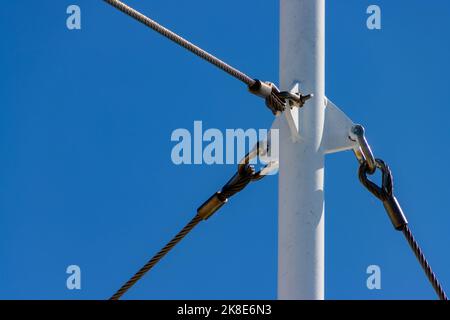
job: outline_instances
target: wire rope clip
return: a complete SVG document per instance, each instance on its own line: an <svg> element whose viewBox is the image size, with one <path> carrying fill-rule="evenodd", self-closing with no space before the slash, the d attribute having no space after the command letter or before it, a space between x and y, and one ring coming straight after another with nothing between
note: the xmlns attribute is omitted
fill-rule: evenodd
<svg viewBox="0 0 450 320"><path fill-rule="evenodd" d="M296 93L285 91L281 92L276 85L270 82L265 82L255 79L253 84L249 86L249 91L253 94L262 98L265 99L267 105L274 115L278 115L280 113L285 111L287 107L290 109L296 107L300 108L303 107L307 100L311 99L313 96L312 94L304 95L300 93Z"/></svg>
<svg viewBox="0 0 450 320"><path fill-rule="evenodd" d="M287 91L279 92L279 96L287 101L287 106L291 109L295 107L302 108L306 102L314 96L313 94L302 95L301 93L296 94L296 93L291 92Z"/></svg>

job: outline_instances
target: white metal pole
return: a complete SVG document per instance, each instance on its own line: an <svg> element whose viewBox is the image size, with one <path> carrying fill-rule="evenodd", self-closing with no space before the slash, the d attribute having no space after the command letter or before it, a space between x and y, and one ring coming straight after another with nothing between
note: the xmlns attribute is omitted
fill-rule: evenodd
<svg viewBox="0 0 450 320"><path fill-rule="evenodd" d="M296 124L300 138L295 141L286 122L280 125L279 211L278 299L324 299L324 153L321 147L321 143L324 130L325 102L325 0L281 0L280 67L280 84L282 90L290 90L298 83L303 93L314 93L314 98L308 101L300 111L291 111Z"/></svg>

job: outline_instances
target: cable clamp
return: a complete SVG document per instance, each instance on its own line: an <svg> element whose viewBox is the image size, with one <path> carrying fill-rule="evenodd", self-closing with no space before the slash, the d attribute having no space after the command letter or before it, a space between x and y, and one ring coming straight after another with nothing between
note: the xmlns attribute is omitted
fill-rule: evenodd
<svg viewBox="0 0 450 320"><path fill-rule="evenodd" d="M265 82L255 79L253 84L248 87L249 91L253 94L265 99L267 107L271 110L274 115L277 115L285 111L287 107L291 109L294 107L298 107L299 108L303 107L307 100L308 100L314 96L312 94L304 95L300 93L297 94L286 91L281 92L276 85L270 82Z"/></svg>

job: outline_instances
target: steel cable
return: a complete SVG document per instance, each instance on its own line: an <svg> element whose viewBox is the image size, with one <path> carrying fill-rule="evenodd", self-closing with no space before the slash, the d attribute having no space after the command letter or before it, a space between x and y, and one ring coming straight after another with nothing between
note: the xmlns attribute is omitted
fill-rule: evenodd
<svg viewBox="0 0 450 320"><path fill-rule="evenodd" d="M180 232L155 255L130 279L109 299L112 300L118 300L135 284L152 268L171 250L203 219L198 215L196 215Z"/></svg>
<svg viewBox="0 0 450 320"><path fill-rule="evenodd" d="M410 246L416 256L426 275L433 287L435 291L441 300L448 300L445 292L436 276L424 255L420 247L414 237L408 225L406 225L402 230L402 231Z"/></svg>
<svg viewBox="0 0 450 320"><path fill-rule="evenodd" d="M286 102L289 101L295 106L302 107L306 101L312 97L312 95L303 95L299 93L287 98L282 97L284 92L280 92L271 82L264 82L250 77L246 74L224 62L220 59L204 50L153 20L122 2L118 0L103 0L107 3L141 23L145 25L177 44L206 61L217 67L247 85L250 92L265 99L267 107L271 110L274 115L284 111L286 107Z"/></svg>
<svg viewBox="0 0 450 320"><path fill-rule="evenodd" d="M375 169L379 169L382 173L382 184L380 187L368 179L368 174L372 174L367 161L362 162L359 169L359 178L362 184L377 198L382 201L385 209L395 229L402 232L421 266L439 298L442 300L448 300L444 290L428 262L419 245L415 239L408 225L408 222L398 201L394 195L394 189L392 172L387 164L382 159L375 159Z"/></svg>
<svg viewBox="0 0 450 320"><path fill-rule="evenodd" d="M226 72L237 79L249 86L254 85L256 81L244 73L240 71L221 60L197 46L163 26L162 25L120 1L116 0L103 0L106 2L126 14L157 32L167 38L205 60Z"/></svg>
<svg viewBox="0 0 450 320"><path fill-rule="evenodd" d="M207 220L227 202L229 198L240 192L253 181L257 181L262 178L261 171L256 172L254 167L247 162L253 156L247 155L245 163L239 164L237 173L217 192L199 207L195 216L182 230L155 255L132 277L109 299L112 300L118 300L152 268L187 235L195 227L203 220Z"/></svg>

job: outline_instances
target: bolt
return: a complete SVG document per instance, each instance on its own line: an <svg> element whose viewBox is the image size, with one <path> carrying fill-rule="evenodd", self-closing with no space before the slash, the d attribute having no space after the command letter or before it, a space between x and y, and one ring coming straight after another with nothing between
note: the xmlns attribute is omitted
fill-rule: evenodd
<svg viewBox="0 0 450 320"><path fill-rule="evenodd" d="M352 127L352 133L356 135L357 136L364 136L365 132L365 130L363 126L361 125L356 125Z"/></svg>

